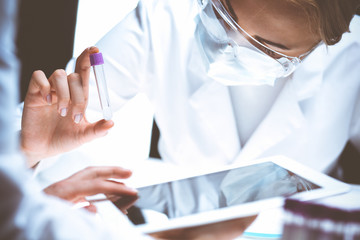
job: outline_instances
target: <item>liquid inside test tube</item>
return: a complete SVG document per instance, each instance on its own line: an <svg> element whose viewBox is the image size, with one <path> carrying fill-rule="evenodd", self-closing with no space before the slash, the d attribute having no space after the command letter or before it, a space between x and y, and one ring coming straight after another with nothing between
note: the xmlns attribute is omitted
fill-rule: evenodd
<svg viewBox="0 0 360 240"><path fill-rule="evenodd" d="M103 64L104 66L104 61L101 53L95 53L90 55L90 60L92 68L93 67L98 93L103 114L105 120L110 120L112 117L112 112L110 104L108 92L105 75L104 69Z"/></svg>

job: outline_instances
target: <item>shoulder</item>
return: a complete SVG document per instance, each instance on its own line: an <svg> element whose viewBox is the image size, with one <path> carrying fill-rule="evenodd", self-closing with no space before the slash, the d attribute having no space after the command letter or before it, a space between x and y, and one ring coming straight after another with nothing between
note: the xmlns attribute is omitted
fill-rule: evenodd
<svg viewBox="0 0 360 240"><path fill-rule="evenodd" d="M347 35L351 35L351 37L353 37L355 41L359 42L360 44L360 15L355 15L350 24L350 33Z"/></svg>
<svg viewBox="0 0 360 240"><path fill-rule="evenodd" d="M337 55L337 54L341 54L346 51L346 52L350 51L353 53L350 55L355 55L355 53L359 53L357 54L360 55L360 16L355 15L350 24L349 30L350 31L343 34L342 38L338 43L333 46L329 46L329 51L332 52Z"/></svg>

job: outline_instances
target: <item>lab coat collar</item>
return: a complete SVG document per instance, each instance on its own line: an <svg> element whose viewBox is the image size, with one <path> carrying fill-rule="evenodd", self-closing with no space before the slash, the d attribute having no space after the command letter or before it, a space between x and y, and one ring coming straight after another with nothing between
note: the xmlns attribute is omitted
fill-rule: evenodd
<svg viewBox="0 0 360 240"><path fill-rule="evenodd" d="M201 120L207 127L210 137L215 140L227 158L225 162L229 163L240 160L243 161L251 160L261 156L261 154L284 139L294 131L302 126L305 121L304 115L299 103L292 79L289 79L267 115L255 131L243 148L241 150L232 104L228 87L221 84L213 80L204 82L199 88L194 91L189 100L191 106L195 109Z"/></svg>
<svg viewBox="0 0 360 240"><path fill-rule="evenodd" d="M298 101L302 101L310 98L314 96L319 90L322 84L323 80L323 74L324 64L327 53L327 49L325 44L321 44L308 56L307 56L298 68L294 73L292 77L292 85Z"/></svg>
<svg viewBox="0 0 360 240"><path fill-rule="evenodd" d="M283 140L297 129L301 127L305 124L305 111L302 107L301 102L310 99L315 96L320 89L323 83L323 69L327 50L325 45L321 45L311 53L304 61L297 70L287 81L284 87L280 93L274 104L265 118L260 124L246 144L235 161L244 161L254 159L260 157L263 153Z"/></svg>
<svg viewBox="0 0 360 240"><path fill-rule="evenodd" d="M304 71L295 78L288 79L284 87L267 115L255 131L242 150L241 149L238 135L229 91L227 87L211 79L205 82L194 92L190 98L191 105L196 108L198 113L204 121L212 135L217 141L224 153L229 157L236 153L240 153L237 159L249 160L258 157L267 150L279 143L288 136L295 130L303 126L305 120L304 111L301 107L300 103L305 100L311 98L320 88L322 81L322 75L316 71ZM313 62L308 63L313 65Z"/></svg>
<svg viewBox="0 0 360 240"><path fill-rule="evenodd" d="M305 118L302 110L300 107L294 87L293 81L289 79L265 118L259 125L253 134L243 148L241 152L235 161L243 161L252 160L259 157L266 151L283 140L297 129L301 127L305 122Z"/></svg>
<svg viewBox="0 0 360 240"><path fill-rule="evenodd" d="M233 160L227 160L229 163L235 159L235 162L239 160L244 161L261 157L262 153L279 143L296 130L305 124L305 114L300 104L303 100L313 97L320 87L322 82L322 75L314 73L313 77L303 80L304 85L301 85L301 78L295 79L289 78L267 115L257 128L243 148L241 150L232 104L228 87L221 84L211 79L205 81L191 94L189 102L192 107L195 108L201 119L207 127L211 137L215 139L226 157Z"/></svg>

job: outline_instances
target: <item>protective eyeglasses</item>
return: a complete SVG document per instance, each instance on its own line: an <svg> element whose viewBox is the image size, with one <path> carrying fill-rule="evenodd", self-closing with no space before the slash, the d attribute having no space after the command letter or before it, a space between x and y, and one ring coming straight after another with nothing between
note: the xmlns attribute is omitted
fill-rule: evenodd
<svg viewBox="0 0 360 240"><path fill-rule="evenodd" d="M215 41L222 43L226 43L232 47L234 56L236 58L241 62L246 63L247 59L241 59L241 54L244 48L250 49L257 53L259 59L263 59L264 66L271 65L264 62L275 61L282 67L276 69L276 77L285 77L291 74L301 62L303 58L312 52L318 45L317 45L309 51L297 57L286 55L270 48L259 41L246 32L230 15L220 0L198 0L198 3L201 9L200 12L200 17L207 31ZM215 9L216 13L212 10Z"/></svg>

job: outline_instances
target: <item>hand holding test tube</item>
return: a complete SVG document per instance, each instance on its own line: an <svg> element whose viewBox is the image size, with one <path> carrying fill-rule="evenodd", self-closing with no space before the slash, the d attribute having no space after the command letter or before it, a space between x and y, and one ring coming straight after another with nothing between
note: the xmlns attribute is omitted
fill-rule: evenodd
<svg viewBox="0 0 360 240"><path fill-rule="evenodd" d="M104 62L102 54L99 52L90 55L90 62L94 72L98 93L103 114L105 120L110 120L112 117L112 111L110 105L109 97L107 87L104 70L103 66Z"/></svg>

